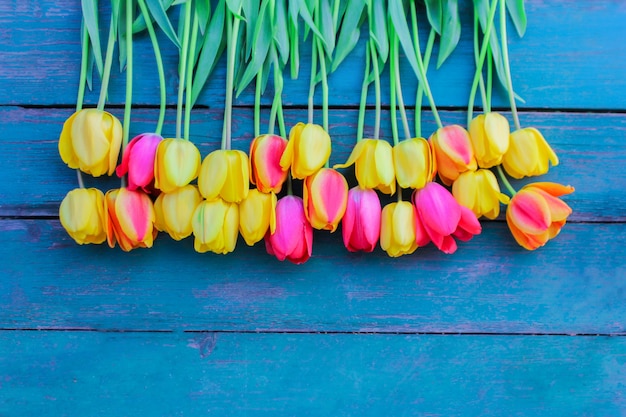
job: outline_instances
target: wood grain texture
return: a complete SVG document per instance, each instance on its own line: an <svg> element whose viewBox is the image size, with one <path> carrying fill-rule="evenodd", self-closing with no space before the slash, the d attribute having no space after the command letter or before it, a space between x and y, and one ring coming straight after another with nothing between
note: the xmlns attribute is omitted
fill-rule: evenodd
<svg viewBox="0 0 626 417"><path fill-rule="evenodd" d="M626 44L616 41L622 37L621 29L626 13L626 5L620 0L599 0L591 2L547 2L540 0L527 0L526 5L529 25L525 38L519 39L511 25L510 32L510 54L515 89L530 108L626 109L626 60L619 58L626 55ZM80 59L80 2L72 0L9 0L0 3L0 104L33 104L42 105L75 103ZM467 99L473 73L472 36L470 2L460 2L463 27L461 42L449 60L429 77L436 100L440 106L467 106ZM364 59L363 34L361 42L337 72L329 80L332 93L330 99L332 105L353 105L359 101ZM152 49L146 35L137 36L134 103L155 105L159 102L157 77ZM286 78L284 99L287 105L305 105L308 94L309 64L309 47L306 43L302 48L301 78L295 82ZM173 45L162 36L161 43L164 55L169 103L175 104L177 82L176 69L177 55ZM200 100L201 104L223 107L226 65L220 65ZM115 62L111 84L110 98L112 103L124 103L124 81ZM402 71L407 104L413 103L416 79L404 61ZM240 104L253 103L253 88L248 88L236 102ZM388 82L383 82L384 101L388 103ZM496 94L496 105L507 105L501 94ZM420 15L423 31L428 28L423 10ZM97 102L97 92L86 97L91 104ZM108 25L105 18L100 27L105 29ZM426 41L427 33L422 32L422 42ZM373 92L369 100L373 104Z"/></svg>
<svg viewBox="0 0 626 417"><path fill-rule="evenodd" d="M471 415L494 416L620 416L626 406L623 387L626 382L626 339L605 337L515 337L316 334L169 334L72 332L4 332L0 341L0 415L36 415L43 409L48 415L62 416L159 415L180 416L213 414L235 416L315 415L404 416L420 415L449 417Z"/></svg>
<svg viewBox="0 0 626 417"><path fill-rule="evenodd" d="M560 157L560 165L551 169L547 175L513 183L517 187L532 181L554 181L574 186L577 192L564 198L575 209L571 219L575 221L623 221L626 217L626 196L622 191L626 186L626 140L626 114L583 114L530 112L521 115L524 126L534 126L542 131ZM13 156L0 166L0 175L11 180L0 182L0 215L9 216L38 215L57 216L59 203L67 192L76 187L76 174L65 166L58 155L57 142L64 121L73 110L41 109L23 109L10 107L0 109L0 131L4 132L5 153ZM334 142L331 164L345 162L355 142L355 126L358 114L353 109L331 112L330 131ZM199 147L203 156L218 148L221 139L222 111L204 109L194 111L191 130L192 139ZM233 129L233 147L247 151L252 137L252 111L248 109L237 109ZM132 134L153 130L157 111L141 109L133 113ZM105 190L119 186L119 181L108 178L94 179L86 177L87 184ZM442 112L442 118L448 123L465 123L465 114L461 112ZM305 117L301 110L291 110L286 113L288 127ZM384 113L381 135L391 141L389 115ZM425 119L424 133L429 134L436 128L429 114ZM173 114L167 113L169 122L164 129L166 136L173 133ZM373 132L373 117L367 117L366 134ZM607 181L601 172L609 173L611 180ZM350 178L353 171L347 168L346 172ZM357 183L351 178L352 185Z"/></svg>
<svg viewBox="0 0 626 417"><path fill-rule="evenodd" d="M529 252L517 246L503 223L485 224L483 234L462 245L457 253L448 257L430 245L419 249L415 254L392 260L378 248L373 254L349 254L344 248L339 234L315 233L312 259L302 266L282 263L266 254L262 243L250 248L240 241L235 253L224 256L194 253L192 239L175 242L165 235L158 238L153 248L126 253L100 245L77 246L56 221L26 220L3 220L0 224L2 238L12 244L0 246L0 259L13 260L4 264L4 277L0 282L0 323L3 328L107 329L112 330L186 330L334 332L533 333L601 333L622 334L626 331L626 311L623 306L626 270L626 229L624 224L567 224L557 239L538 251ZM13 253L28 253L16 259Z"/></svg>

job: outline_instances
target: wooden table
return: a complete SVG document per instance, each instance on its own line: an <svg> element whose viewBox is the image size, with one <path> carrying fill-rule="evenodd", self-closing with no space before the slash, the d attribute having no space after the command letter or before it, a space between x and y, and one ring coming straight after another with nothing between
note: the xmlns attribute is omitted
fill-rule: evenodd
<svg viewBox="0 0 626 417"><path fill-rule="evenodd" d="M539 127L559 155L562 163L540 179L574 185L576 192L565 199L575 211L559 237L533 253L516 246L503 220L483 222L483 232L448 257L430 245L396 260L377 249L373 254L348 254L338 234L315 232L313 259L300 267L268 257L262 244L249 248L241 241L233 255L195 254L191 238L178 243L163 234L152 249L126 253L100 245L76 246L58 222L58 206L65 193L76 186L76 176L61 161L56 148L61 126L75 106L80 54L80 2L76 0L0 1L0 122L4 159L0 167L0 217L2 276L0 283L0 415L108 416L169 415L433 415L477 415L614 416L626 414L626 178L626 3L616 0L585 2L527 0L528 30L523 40L511 34L510 51L515 89L526 102L521 107L522 125ZM330 79L332 164L344 161L353 145L364 57L362 43ZM431 83L445 123L463 123L472 70L470 13L464 1L462 43L439 71L431 70ZM144 35L138 40L132 134L152 130L157 116L158 88L150 45ZM219 146L224 92L224 65L220 65L193 113L191 134L203 155ZM284 99L288 126L306 118L309 49L303 48L300 80L286 80ZM246 149L252 137L252 89L247 89L235 102L234 148ZM169 104L176 103L175 50L163 39ZM124 80L114 67L108 110L122 116ZM414 91L416 81L405 61L402 66L405 91ZM116 179L87 181L105 190L118 186ZM167 113L165 134L173 134L174 106ZM435 128L430 112L423 112L427 135ZM388 113L384 112L383 136L391 138ZM506 110L502 91L497 91L495 105ZM90 106L98 99L95 91L86 97ZM367 118L366 132L372 132L372 117Z"/></svg>

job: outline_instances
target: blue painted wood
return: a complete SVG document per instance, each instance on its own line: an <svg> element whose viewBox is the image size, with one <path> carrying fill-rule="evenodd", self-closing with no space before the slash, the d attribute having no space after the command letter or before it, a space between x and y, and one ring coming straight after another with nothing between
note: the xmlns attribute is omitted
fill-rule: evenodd
<svg viewBox="0 0 626 417"><path fill-rule="evenodd" d="M620 416L626 406L623 387L626 383L626 339L605 337L512 337L324 334L181 334L72 332L4 332L0 344L0 413L4 415L37 415L43 409L48 415L63 416L159 415L180 416L213 414L235 416L316 415L403 416L407 415L454 416L478 415L487 416Z"/></svg>
<svg viewBox="0 0 626 417"><path fill-rule="evenodd" d="M626 45L615 40L621 38L620 28L626 15L626 7L620 0L598 0L591 2L554 3L537 0L527 0L526 5L529 25L525 38L519 39L511 27L510 42L510 56L516 90L530 108L626 109L626 61L619 58L626 55ZM80 57L80 2L72 0L32 0L27 3L15 1L1 2L0 12L0 104L74 104ZM460 2L463 27L461 41L456 51L439 71L432 71L431 81L434 94L440 106L467 106L467 97L473 74L472 36L470 2ZM332 105L353 105L358 102L364 63L362 43L329 80L332 91L330 100ZM136 48L136 104L158 104L158 87L153 55L147 36L143 33ZM285 104L305 105L308 97L309 45L303 45L300 79L294 82L285 79ZM172 44L162 38L169 102L174 105L176 99L176 53ZM200 100L202 104L222 106L224 94L224 64L220 66ZM124 78L114 68L110 97L113 103L124 103ZM416 81L405 61L402 68L407 103L414 103L413 92ZM248 88L237 102L243 104L253 103L253 88ZM97 92L87 96L91 103L97 102ZM423 11L420 15L423 29L428 28ZM496 102L506 106L506 101L496 94ZM107 28L106 19L101 26ZM422 41L427 39L424 31Z"/></svg>
<svg viewBox="0 0 626 417"><path fill-rule="evenodd" d="M574 186L577 192L564 198L575 209L571 219L578 221L623 221L626 217L626 196L622 191L626 186L626 171L622 170L626 162L626 114L523 113L522 112L522 123L526 126L534 126L541 130L559 155L561 163L545 176L513 183L517 187L530 181L554 181ZM0 166L0 176L13 180L0 182L0 214L5 216L24 215L57 215L59 203L67 192L76 187L76 174L64 165L58 154L57 143L63 122L73 110L0 108L0 131L4 132L6 153L14 156ZM199 147L203 156L220 146L222 126L222 110L194 110L191 131L192 139ZM357 111L343 110L330 113L330 132L334 142L331 164L345 161L354 145ZM234 148L248 150L253 130L251 109L235 109ZM133 114L132 134L154 129L157 110L135 110ZM105 190L119 186L119 181L111 179L91 179L86 176L87 183ZM466 118L464 112L442 112L442 118L448 123L465 123ZM286 113L288 127L304 118L302 110L291 110ZM384 113L381 135L391 141L388 113ZM424 129L429 135L435 128L431 116L426 114ZM170 111L164 133L172 135L174 115ZM373 132L373 117L367 117L366 134ZM609 172L611 180L607 181L599 172ZM346 173L352 175L352 170L347 168ZM351 178L351 184L357 183Z"/></svg>
<svg viewBox="0 0 626 417"><path fill-rule="evenodd" d="M0 259L12 259L14 253L30 253L3 265L6 279L0 280L0 325L4 328L187 330L332 332L336 331L466 333L626 333L626 310L623 305L626 271L626 230L624 224L567 224L559 237L537 252L529 252L517 246L503 222L485 224L483 234L462 245L452 257L438 252L432 245L418 249L415 254L392 260L378 248L373 254L349 254L343 247L340 235L319 232L314 235L312 260L301 266L282 263L266 254L262 244L249 248L241 240L235 252L226 256L194 253L192 238L177 243L161 235L152 249L126 253L103 246L77 246L55 220L1 220L0 232L9 245L0 246Z"/></svg>

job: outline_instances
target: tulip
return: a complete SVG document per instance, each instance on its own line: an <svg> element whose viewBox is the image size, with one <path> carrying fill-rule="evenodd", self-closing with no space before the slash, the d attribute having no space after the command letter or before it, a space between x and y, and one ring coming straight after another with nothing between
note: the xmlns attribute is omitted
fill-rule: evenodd
<svg viewBox="0 0 626 417"><path fill-rule="evenodd" d="M436 173L437 169L435 157L430 145L424 138L414 138L402 141L393 147L393 157L396 177L398 185L402 188L421 188L425 186L427 182L432 181Z"/></svg>
<svg viewBox="0 0 626 417"><path fill-rule="evenodd" d="M547 241L558 235L572 211L570 207L557 197L572 193L575 189L570 186L547 182L540 182L526 185L512 198L506 212L507 223L517 243L526 249L533 250L545 245Z"/></svg>
<svg viewBox="0 0 626 417"><path fill-rule="evenodd" d="M159 144L163 139L161 136L154 133L145 133L137 136L131 140L124 150L121 163L116 169L116 174L121 178L128 173L128 190L134 190L141 188L148 194L153 190L154 174L154 164L157 148Z"/></svg>
<svg viewBox="0 0 626 417"><path fill-rule="evenodd" d="M509 147L509 142L510 130L508 120L500 114L495 112L490 112L476 116L470 123L469 128L470 138L478 166L484 168L489 168L501 164L503 156L507 151Z"/></svg>
<svg viewBox="0 0 626 417"><path fill-rule="evenodd" d="M161 193L156 200L154 204L155 216L155 227L160 231L165 231L175 240L182 240L192 234L192 220L193 214L197 206L202 202L202 198L196 186L189 184L170 193Z"/></svg>
<svg viewBox="0 0 626 417"><path fill-rule="evenodd" d="M459 175L459 176L454 182L452 188L452 193L457 202L471 210L475 214L477 218L484 216L490 219L494 219L500 214L500 203L508 204L509 198L501 192L495 176L490 170L484 169L479 169L476 171L468 171Z"/></svg>
<svg viewBox="0 0 626 417"><path fill-rule="evenodd" d="M275 193L263 193L256 189L251 189L245 199L240 203L239 208L240 219L239 230L247 245L251 246L263 239L267 232L274 233L276 225L276 209L277 199Z"/></svg>
<svg viewBox="0 0 626 417"><path fill-rule="evenodd" d="M430 141L434 149L439 176L445 185L449 185L463 172L476 169L477 165L470 139L469 134L464 128L458 125L453 125L440 128L430 137Z"/></svg>
<svg viewBox="0 0 626 417"><path fill-rule="evenodd" d="M239 223L239 209L237 204L227 202L219 198L209 201L205 200L199 204L193 214L192 223L193 234L195 238L194 243L194 248L197 252L202 253L209 251L219 254L226 254L234 251L237 242Z"/></svg>
<svg viewBox="0 0 626 417"><path fill-rule="evenodd" d="M122 140L122 127L120 121L110 113L96 109L83 109L74 113L64 124L59 140L58 147L61 158L70 168L79 169L84 172L97 177L105 174L112 175L116 167Z"/></svg>
<svg viewBox="0 0 626 417"><path fill-rule="evenodd" d="M155 216L153 204L149 197L141 191L132 191L125 188L109 190L105 195L104 204L106 214L104 222L109 246L113 248L117 242L123 251L127 252L137 247L151 248L157 233L156 227L154 229Z"/></svg>
<svg viewBox="0 0 626 417"><path fill-rule="evenodd" d="M348 195L348 185L344 176L336 170L328 168L323 168L305 179L303 189L303 199L306 216L313 228L320 230L329 230L334 233L346 210Z"/></svg>
<svg viewBox="0 0 626 417"><path fill-rule="evenodd" d="M378 196L374 190L368 189L363 189L357 186L349 190L347 206L345 214L342 220L342 231L344 246L351 252L362 251L369 252L373 251L380 237L381 221L381 205Z"/></svg>
<svg viewBox="0 0 626 417"><path fill-rule="evenodd" d="M104 226L104 195L100 190L93 188L80 188L69 191L61 203L59 210L59 216L62 225L67 232L78 244L103 243L106 239L106 234Z"/></svg>
<svg viewBox="0 0 626 417"><path fill-rule="evenodd" d="M287 170L283 170L280 164L281 158L288 144L287 140L279 136L266 134L257 137L251 142L249 162L250 182L256 185L259 190L263 193L268 193L270 192L279 193L287 177Z"/></svg>
<svg viewBox="0 0 626 417"><path fill-rule="evenodd" d="M448 254L454 253L458 248L454 238L464 241L470 240L473 236L481 232L481 227L474 213L469 209L459 204L447 189L435 182L431 182L421 189L415 191L413 195L416 217L416 241L419 246L423 246L432 241L438 249Z"/></svg>
<svg viewBox="0 0 626 417"><path fill-rule="evenodd" d="M192 142L182 139L165 139L160 142L157 149L154 165L155 187L165 193L169 193L188 184L198 176L201 162L201 158L199 150Z"/></svg>
<svg viewBox="0 0 626 417"><path fill-rule="evenodd" d="M337 164L332 168L344 168L353 164L355 165L355 174L360 187L366 189L377 189L386 194L391 194L395 193L396 183L392 148L390 144L384 140L372 139L362 139L357 143L345 164Z"/></svg>
<svg viewBox="0 0 626 417"><path fill-rule="evenodd" d="M403 201L388 204L382 209L380 233L380 246L391 257L398 257L404 255L413 253L418 247L416 240L415 229L415 215L413 207L409 202Z"/></svg>
<svg viewBox="0 0 626 417"><path fill-rule="evenodd" d="M198 188L203 197L210 200L217 198L218 196L228 203L239 203L247 196L249 189L248 157L244 152L237 150L216 150L207 155L202 163L198 179Z"/></svg>
<svg viewBox="0 0 626 417"><path fill-rule="evenodd" d="M313 230L305 215L303 201L298 197L291 195L287 195L279 200L276 206L276 227L274 233L267 233L265 237L266 250L271 255L275 256L278 260L283 261L286 259L295 264L301 264L307 261L310 257L312 253L312 248Z"/></svg>
<svg viewBox="0 0 626 417"><path fill-rule="evenodd" d="M555 167L559 162L558 157L548 144L542 134L536 128L522 128L510 134L510 146L503 158L502 164L507 173L514 178L519 179L528 176L537 176L547 173L549 168L549 162Z"/></svg>
<svg viewBox="0 0 626 417"><path fill-rule="evenodd" d="M291 130L289 134L289 141L280 160L280 165L283 171L287 171L291 167L291 173L294 178L303 179L311 175L323 167L330 157L331 151L331 140L329 135L321 126L309 123L305 124L300 122L295 125Z"/></svg>

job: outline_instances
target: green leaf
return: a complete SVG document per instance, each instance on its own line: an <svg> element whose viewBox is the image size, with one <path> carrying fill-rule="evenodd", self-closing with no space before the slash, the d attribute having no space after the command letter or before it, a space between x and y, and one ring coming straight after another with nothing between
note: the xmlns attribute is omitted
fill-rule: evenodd
<svg viewBox="0 0 626 417"><path fill-rule="evenodd" d="M313 11L309 7L306 2L306 0L290 0L293 2L297 2L299 3L298 7L299 13L308 28L317 36L321 39L324 47L327 47L325 39L323 35L321 34L313 20L312 15Z"/></svg>
<svg viewBox="0 0 626 417"><path fill-rule="evenodd" d="M331 57L335 47L336 30L334 25L333 16L329 0L321 0L321 8L319 12L321 14L320 25L317 29L321 32L325 50L328 57Z"/></svg>
<svg viewBox="0 0 626 417"><path fill-rule="evenodd" d="M297 19L295 22L290 18L288 24L288 28L290 43L290 74L292 79L297 79L299 72L299 45L298 32Z"/></svg>
<svg viewBox="0 0 626 417"><path fill-rule="evenodd" d="M198 16L199 26L200 32L203 36L209 24L210 20L210 13L211 11L210 0L196 0L196 12Z"/></svg>
<svg viewBox="0 0 626 417"><path fill-rule="evenodd" d="M276 0L275 14L273 17L273 25L274 31L273 36L275 48L282 67L286 66L289 56L289 50L288 21L285 0Z"/></svg>
<svg viewBox="0 0 626 417"><path fill-rule="evenodd" d="M442 28L438 58L437 63L437 68L439 68L454 50L458 44L461 33L461 26L458 8L458 0L444 0L443 3Z"/></svg>
<svg viewBox="0 0 626 417"><path fill-rule="evenodd" d="M243 15L246 20L246 29L245 56L247 61L251 54L253 46L253 39L255 35L255 28L257 23L258 15L259 17L260 2L255 0L244 0L242 6ZM263 0L263 3L266 4L268 0Z"/></svg>
<svg viewBox="0 0 626 417"><path fill-rule="evenodd" d="M335 71L341 63L354 48L358 42L360 35L360 26L362 22L363 12L365 8L365 3L361 0L348 0L345 12L341 23L341 27L335 51L331 72Z"/></svg>
<svg viewBox="0 0 626 417"><path fill-rule="evenodd" d="M176 34L168 17L164 5L161 1L157 0L145 0L151 15L155 21L168 38L173 42L176 47L180 49L181 45L179 39Z"/></svg>
<svg viewBox="0 0 626 417"><path fill-rule="evenodd" d="M385 0L369 0L373 2L373 16L370 16L370 35L374 40L380 57L383 63L387 61L389 50L389 42L387 28L387 15L384 6ZM404 17L404 12L402 8L402 0L395 0L388 3L390 8L400 8L401 12ZM405 24L406 26L406 18L404 18Z"/></svg>
<svg viewBox="0 0 626 417"><path fill-rule="evenodd" d="M420 83L424 84L419 67L415 49L407 21L407 17L401 2L397 1L391 1L389 4L389 15L393 24L394 28L407 59L411 66Z"/></svg>
<svg viewBox="0 0 626 417"><path fill-rule="evenodd" d="M195 103L215 66L224 48L223 36L225 20L225 0L220 0L214 12L204 37L192 88L192 105Z"/></svg>
<svg viewBox="0 0 626 417"><path fill-rule="evenodd" d="M125 5L119 9L117 20L118 52L120 71L121 72L123 71L126 64L127 57L126 38L126 13L127 13Z"/></svg>
<svg viewBox="0 0 626 417"><path fill-rule="evenodd" d="M89 34L89 37L91 41L92 48L92 52L99 75L102 76L103 70L103 61L99 35L98 14L98 2L94 0L82 0L81 3L84 22Z"/></svg>
<svg viewBox="0 0 626 417"><path fill-rule="evenodd" d="M506 0L507 9L510 15L515 26L517 32L520 37L524 36L527 24L527 20L524 5L524 0Z"/></svg>
<svg viewBox="0 0 626 417"><path fill-rule="evenodd" d="M243 91L256 76L266 60L272 39L272 27L268 9L268 1L263 1L261 5L255 27L254 28L251 48L252 52L250 61L237 85L237 97Z"/></svg>
<svg viewBox="0 0 626 417"><path fill-rule="evenodd" d="M442 0L425 0L426 9L429 22L432 28L440 35L442 34L442 22L443 10Z"/></svg>
<svg viewBox="0 0 626 417"><path fill-rule="evenodd" d="M226 4L231 13L236 17L240 19L245 20L243 16L241 15L243 6L243 0L226 0Z"/></svg>

